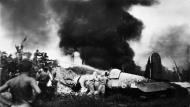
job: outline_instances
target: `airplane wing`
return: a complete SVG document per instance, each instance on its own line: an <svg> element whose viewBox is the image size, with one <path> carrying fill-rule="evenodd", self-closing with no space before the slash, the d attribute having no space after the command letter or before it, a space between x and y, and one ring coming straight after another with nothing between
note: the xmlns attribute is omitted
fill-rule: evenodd
<svg viewBox="0 0 190 107"><path fill-rule="evenodd" d="M136 84L137 88L143 92L156 92L168 90L168 89L172 89L173 88L169 83L161 82L150 82L146 83L140 83Z"/></svg>

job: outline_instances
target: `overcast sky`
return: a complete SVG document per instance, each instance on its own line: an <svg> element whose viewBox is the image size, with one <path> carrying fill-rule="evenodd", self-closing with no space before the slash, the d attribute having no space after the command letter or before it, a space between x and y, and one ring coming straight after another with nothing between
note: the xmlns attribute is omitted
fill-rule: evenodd
<svg viewBox="0 0 190 107"><path fill-rule="evenodd" d="M146 65L147 57L145 54L147 51L150 51L150 44L149 44L153 37L155 38L159 38L153 35L158 34L159 34L166 29L172 26L176 26L183 25L190 26L190 0L158 0L161 2L158 4L150 7L134 6L134 7L130 9L130 13L134 15L135 17L139 19L144 23L144 27L145 27L142 33L142 37L140 41L140 42L131 43L131 45L133 48L136 54L135 59L136 63L142 66ZM3 28L1 17L0 18L0 50L5 50L9 52L11 52L15 51L14 48L14 40L7 39L6 36L6 29ZM164 62L162 63L168 63L166 62L168 61ZM1 5L0 8L1 10Z"/></svg>

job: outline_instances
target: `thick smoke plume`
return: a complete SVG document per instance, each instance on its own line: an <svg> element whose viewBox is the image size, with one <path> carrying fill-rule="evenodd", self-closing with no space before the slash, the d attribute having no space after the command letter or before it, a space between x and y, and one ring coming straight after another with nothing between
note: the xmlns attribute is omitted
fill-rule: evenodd
<svg viewBox="0 0 190 107"><path fill-rule="evenodd" d="M189 27L185 25L181 26L178 26L172 27L168 29L166 29L161 35L157 35L155 36L159 37L152 41L152 49L160 53L161 55L162 56L168 59L170 59L170 61L172 61L171 58L172 58L176 61L177 65L183 67L183 68L187 68L189 66L185 66L189 63L190 53L190 42L189 44L190 38L190 33L188 31Z"/></svg>
<svg viewBox="0 0 190 107"><path fill-rule="evenodd" d="M26 36L28 37L27 43L26 46L30 48L33 48L41 45L45 45L49 38L48 39L48 34L49 32L47 22L49 17L48 17L46 13L47 13L44 5L44 0L0 0L1 5L2 7L1 14L1 18L3 18L3 25L6 26L6 27L10 33L9 32L9 37L20 41Z"/></svg>
<svg viewBox="0 0 190 107"><path fill-rule="evenodd" d="M82 60L87 64L96 67L104 69L108 69L114 67L121 68L124 66L129 69L134 68L135 65L133 60L134 52L126 41L129 40L139 40L143 26L142 22L135 18L126 11L133 5L142 5L149 6L156 2L155 0L54 0L50 3L56 13L61 16L62 13L67 13L63 20L59 33L61 40L60 45L63 49L66 54L71 54L75 51L79 51L81 55Z"/></svg>
<svg viewBox="0 0 190 107"><path fill-rule="evenodd" d="M135 64L133 60L134 53L133 51L127 42L127 40L137 40L140 38L141 32L143 28L143 23L131 15L127 11L131 6L136 5L140 5L149 6L157 2L154 0L0 0L2 7L2 16L6 27L10 30L12 35L8 36L16 39L20 38L21 40L24 36L28 36L29 39L27 43L30 48L34 48L35 45L40 46L44 46L48 43L49 38L49 34L48 23L51 19L56 20L60 25L59 35L61 40L60 41L60 47L64 52L66 54L72 55L74 51L79 51L82 59L86 64L103 69L107 69L115 67L120 68L124 67L129 69L134 68Z"/></svg>

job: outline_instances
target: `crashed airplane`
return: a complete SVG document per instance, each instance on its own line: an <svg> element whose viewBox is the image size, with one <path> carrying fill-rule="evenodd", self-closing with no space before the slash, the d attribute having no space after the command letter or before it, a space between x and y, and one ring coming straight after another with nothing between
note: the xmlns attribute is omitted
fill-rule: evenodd
<svg viewBox="0 0 190 107"><path fill-rule="evenodd" d="M68 69L62 72L67 73L65 74L60 75L62 79L60 82L64 85L71 88L72 90L77 92L86 93L89 95L102 93L106 95L112 94L115 93L125 93L126 95L130 94L134 95L141 96L151 97L155 95L158 96L172 96L180 93L180 95L189 95L190 93L190 83L188 82L168 82L170 81L165 79L167 78L162 78L162 70L161 59L158 53L153 53L151 57L149 58L146 70L144 76L141 76L124 72L118 69L111 69L110 71L92 70L87 70L86 69L87 73L80 74L79 72L77 75L77 71L73 71L72 69ZM100 83L96 83L96 81L101 81ZM100 86L103 85L104 87Z"/></svg>

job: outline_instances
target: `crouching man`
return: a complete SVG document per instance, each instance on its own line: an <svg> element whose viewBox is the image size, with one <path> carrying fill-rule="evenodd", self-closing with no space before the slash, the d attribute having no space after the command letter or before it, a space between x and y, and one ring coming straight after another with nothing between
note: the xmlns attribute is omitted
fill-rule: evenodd
<svg viewBox="0 0 190 107"><path fill-rule="evenodd" d="M75 83L73 84L80 84L81 88L80 91L82 94L93 95L95 91L94 86L95 79L97 75L97 74L95 71L93 74L89 75L89 74L78 76L75 77L73 82Z"/></svg>
<svg viewBox="0 0 190 107"><path fill-rule="evenodd" d="M20 75L12 79L11 79L4 84L4 85L0 87L0 93L7 91L5 90L10 90L10 92L12 95L12 100L11 102L7 101L7 105L11 106L12 107L32 107L31 104L35 99L37 95L41 93L41 91L37 84L35 79L29 76L29 72L31 71L32 67L32 63L30 61L24 60L20 63L19 68L19 69L21 73Z"/></svg>
<svg viewBox="0 0 190 107"><path fill-rule="evenodd" d="M96 90L94 93L96 95L104 95L105 93L105 89L108 79L108 73L106 72L102 73L101 75L97 76L96 80L94 86L95 84Z"/></svg>

